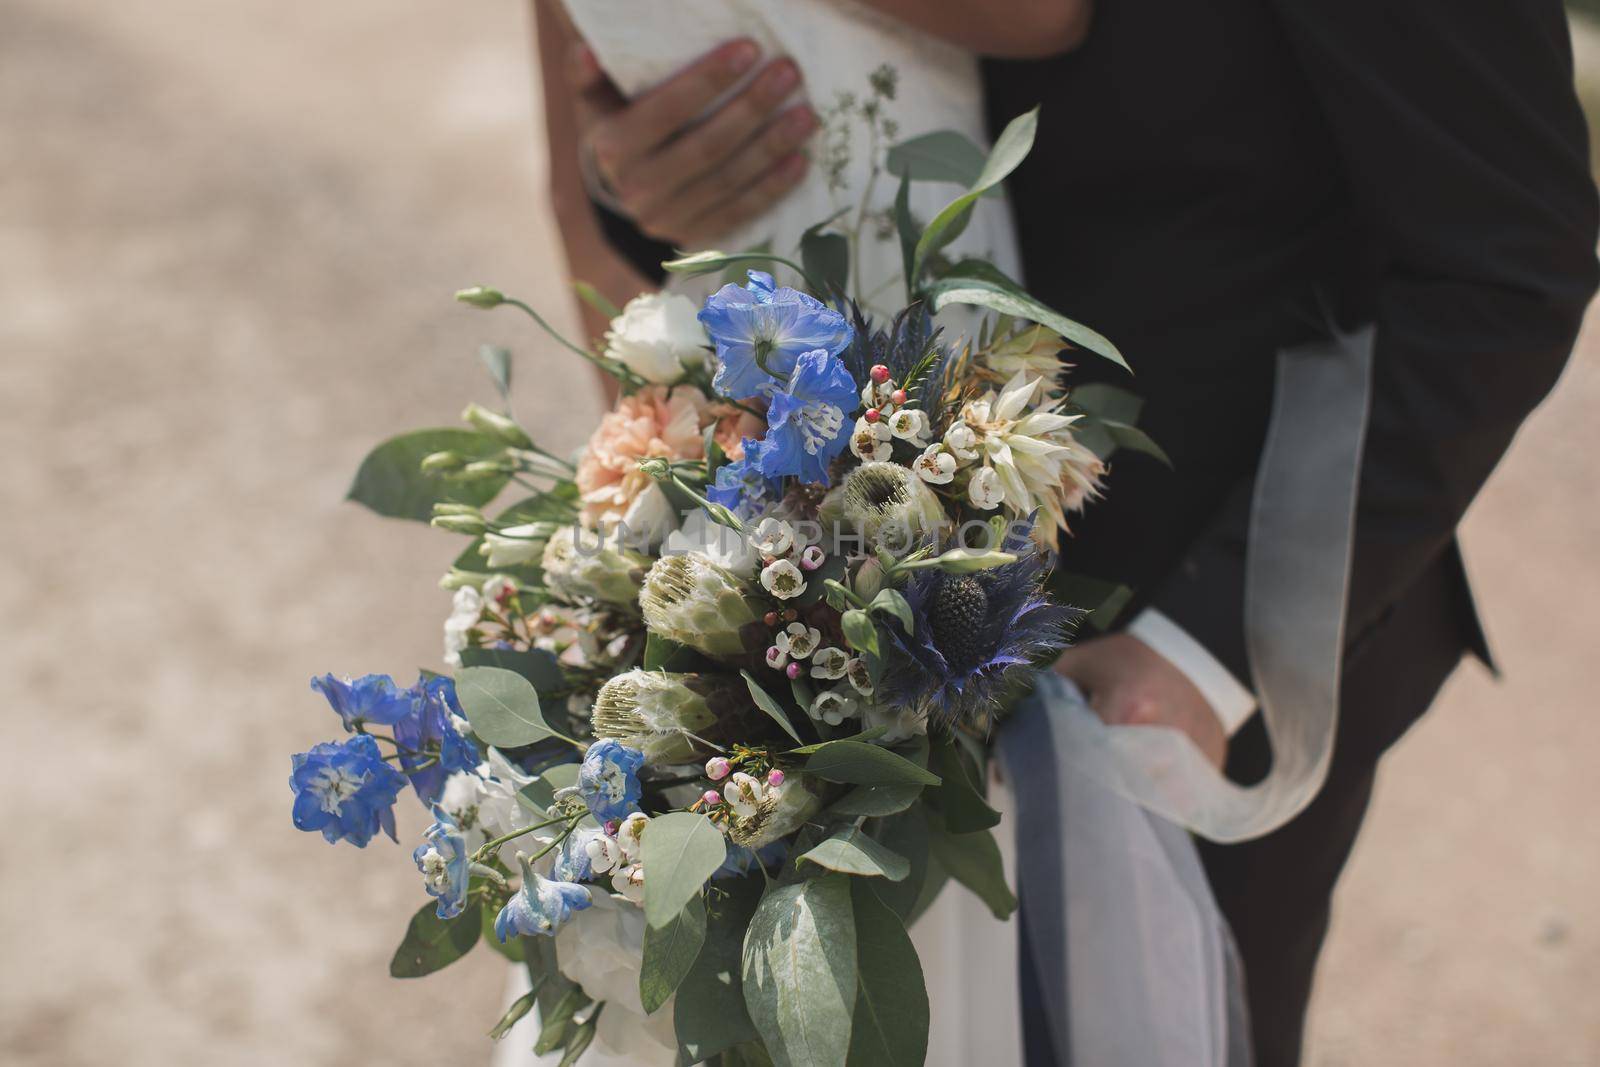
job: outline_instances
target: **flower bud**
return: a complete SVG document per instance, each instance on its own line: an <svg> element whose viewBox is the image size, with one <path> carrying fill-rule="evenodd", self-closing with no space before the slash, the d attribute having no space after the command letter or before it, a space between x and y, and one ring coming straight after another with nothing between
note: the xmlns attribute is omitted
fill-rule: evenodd
<svg viewBox="0 0 1600 1067"><path fill-rule="evenodd" d="M551 534L542 554L541 562L547 587L553 592L568 599L590 598L606 603L624 605L632 603L638 594L641 578L650 560L638 552L606 545L597 533L580 533L576 528L565 525Z"/></svg>
<svg viewBox="0 0 1600 1067"><path fill-rule="evenodd" d="M664 480L671 476L671 463L665 458L656 457L643 460L638 463L638 469L643 473L656 480Z"/></svg>
<svg viewBox="0 0 1600 1067"><path fill-rule="evenodd" d="M598 691L591 716L595 737L614 739L643 753L650 764L692 763L704 755L706 746L701 739L715 739L721 732L721 722L732 721L738 704L735 687L722 678L635 669L613 677Z"/></svg>
<svg viewBox="0 0 1600 1067"><path fill-rule="evenodd" d="M868 542L903 551L913 542L940 529L946 521L946 515L937 495L904 467L891 462L864 463L850 473L839 487L829 492L820 507L824 523L841 522L861 533Z"/></svg>
<svg viewBox="0 0 1600 1067"><path fill-rule="evenodd" d="M708 807L715 807L720 805L722 801L721 793L714 789L708 789L702 795L700 799L701 803Z"/></svg>
<svg viewBox="0 0 1600 1067"><path fill-rule="evenodd" d="M731 765L729 760L721 756L716 756L707 761L705 770L708 777L714 781L719 781L727 777L731 771Z"/></svg>
<svg viewBox="0 0 1600 1067"><path fill-rule="evenodd" d="M456 482L469 482L504 476L515 471L515 463L506 459L493 459L491 460L479 460L468 463L449 477Z"/></svg>
<svg viewBox="0 0 1600 1067"><path fill-rule="evenodd" d="M484 408L473 402L462 412L462 418L479 430L513 447L526 449L534 443L524 430L513 420L508 417Z"/></svg>
<svg viewBox="0 0 1600 1067"><path fill-rule="evenodd" d="M498 531L485 531L480 552L486 559L488 566L495 569L525 565L539 559L545 551L546 542L559 528L553 523L545 522L506 527Z"/></svg>
<svg viewBox="0 0 1600 1067"><path fill-rule="evenodd" d="M424 457L420 464L420 469L425 473L448 473L461 469L467 461L463 456L453 451L447 450L431 453Z"/></svg>
<svg viewBox="0 0 1600 1067"><path fill-rule="evenodd" d="M430 523L434 527L453 532L476 536L482 535L487 530L487 521L478 509L447 505L436 505Z"/></svg>
<svg viewBox="0 0 1600 1067"><path fill-rule="evenodd" d="M740 656L746 649L740 630L758 620L741 582L731 573L696 551L663 557L652 565L638 594L641 611L649 629L669 639L712 656Z"/></svg>
<svg viewBox="0 0 1600 1067"><path fill-rule="evenodd" d="M455 299L476 308L489 309L496 307L505 302L506 298L497 290L483 286L474 286L455 292Z"/></svg>
<svg viewBox="0 0 1600 1067"><path fill-rule="evenodd" d="M781 769L773 768L769 773L767 777L767 785L774 788L781 786L785 779L785 774Z"/></svg>

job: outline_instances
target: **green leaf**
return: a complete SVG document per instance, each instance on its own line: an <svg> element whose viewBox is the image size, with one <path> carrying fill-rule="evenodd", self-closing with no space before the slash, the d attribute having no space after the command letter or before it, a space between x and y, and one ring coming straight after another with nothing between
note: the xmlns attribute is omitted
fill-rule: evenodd
<svg viewBox="0 0 1600 1067"><path fill-rule="evenodd" d="M889 173L916 181L946 182L968 187L976 183L985 165L985 154L981 147L964 134L953 130L941 130L925 134L892 146L886 154L885 166Z"/></svg>
<svg viewBox="0 0 1600 1067"><path fill-rule="evenodd" d="M990 909L996 918L1004 920L1016 910L1017 901L1006 882L998 845L988 830L971 833L952 834L943 825L938 813L924 809L928 823L930 855L955 879L975 893Z"/></svg>
<svg viewBox="0 0 1600 1067"><path fill-rule="evenodd" d="M910 606L904 595L894 588L884 588L876 595L869 606L870 610L891 615L900 621L907 636L914 636L914 617Z"/></svg>
<svg viewBox="0 0 1600 1067"><path fill-rule="evenodd" d="M509 475L498 475L470 481L453 480L440 473L424 473L419 466L424 457L436 452L454 451L470 461L499 454L505 445L477 431L457 428L441 428L415 431L386 440L365 457L346 496L383 516L427 522L432 518L434 504L446 502L480 506L490 503L509 480Z"/></svg>
<svg viewBox="0 0 1600 1067"><path fill-rule="evenodd" d="M790 721L789 717L780 704L764 690L748 670L741 670L741 675L746 682L751 696L759 708L777 723L797 743L803 741Z"/></svg>
<svg viewBox="0 0 1600 1067"><path fill-rule="evenodd" d="M575 1067L593 1040L597 1029L598 1018L605 1006L602 1002L583 1024L574 1029L566 1042L563 1056L556 1067Z"/></svg>
<svg viewBox="0 0 1600 1067"><path fill-rule="evenodd" d="M879 738L887 732L887 727L880 726L869 728L846 738L839 739L865 742ZM786 755L810 755L820 750L825 745L833 742L825 741L806 745L789 750Z"/></svg>
<svg viewBox="0 0 1600 1067"><path fill-rule="evenodd" d="M910 178L902 176L894 205L894 214L902 255L902 265L908 302L912 299L916 286L917 276L913 273L916 245L919 235L909 204Z"/></svg>
<svg viewBox="0 0 1600 1067"><path fill-rule="evenodd" d="M840 829L802 855L800 859L840 873L868 877L881 877L893 882L903 881L910 871L909 861L866 835L859 826L848 826Z"/></svg>
<svg viewBox="0 0 1600 1067"><path fill-rule="evenodd" d="M609 320L618 317L621 313L621 309L605 296L594 286L586 281L575 280L571 283L578 296L587 304L605 318Z"/></svg>
<svg viewBox="0 0 1600 1067"><path fill-rule="evenodd" d="M554 794L559 790L576 784L580 764L573 762L549 767L539 772L535 779L518 792L519 801L530 811L543 815L554 802Z"/></svg>
<svg viewBox="0 0 1600 1067"><path fill-rule="evenodd" d="M478 351L479 359L485 366L502 398L509 397L511 385L511 354L508 349L487 344L483 344Z"/></svg>
<svg viewBox="0 0 1600 1067"><path fill-rule="evenodd" d="M705 250L662 262L661 267L669 273L693 276L715 272L750 263L773 263L788 266L790 261L764 250L754 250L747 252L731 253L715 250Z"/></svg>
<svg viewBox="0 0 1600 1067"><path fill-rule="evenodd" d="M573 1022L573 1015L592 1001L579 986L573 984L548 1012L541 1010L542 1027L534 1048L535 1052L542 1055L564 1045Z"/></svg>
<svg viewBox="0 0 1600 1067"><path fill-rule="evenodd" d="M833 803L828 809L830 813L840 816L884 817L904 811L913 805L921 795L924 787L916 784L899 784L901 785L858 786Z"/></svg>
<svg viewBox="0 0 1600 1067"><path fill-rule="evenodd" d="M647 634L643 659L644 670L655 671L672 671L679 672L688 670L699 663L700 656L693 650L651 631Z"/></svg>
<svg viewBox="0 0 1600 1067"><path fill-rule="evenodd" d="M822 232L821 228L825 223L807 229L802 236L800 244L801 262L807 275L816 283L823 286L826 291L815 295L821 298L831 297L834 293L845 294L849 276L850 252L848 239L843 234Z"/></svg>
<svg viewBox="0 0 1600 1067"><path fill-rule="evenodd" d="M805 771L830 781L850 784L873 785L912 784L921 785L937 785L941 782L938 776L886 748L853 740L838 740L825 743L807 759Z"/></svg>
<svg viewBox="0 0 1600 1067"><path fill-rule="evenodd" d="M1110 420L1102 420L1101 425L1105 427L1115 445L1126 450L1151 456L1170 468L1174 466L1170 457L1159 445L1142 430L1134 426Z"/></svg>
<svg viewBox="0 0 1600 1067"><path fill-rule="evenodd" d="M538 693L527 679L514 671L496 667L468 667L460 671L456 680L457 696L476 736L485 743L504 749L525 746L554 735L541 713Z"/></svg>
<svg viewBox="0 0 1600 1067"><path fill-rule="evenodd" d="M649 872L645 893L645 915L649 926L664 928L675 919L691 899L699 895L706 881L724 862L727 850L725 838L704 815L687 812L674 812L654 818L641 838L641 862Z"/></svg>
<svg viewBox="0 0 1600 1067"><path fill-rule="evenodd" d="M1076 346L1095 353L1130 371L1129 365L1114 344L1096 331L1064 316L1043 304L995 270L992 276L946 276L930 284L925 293L935 312L951 304L968 304L1019 317L1051 329Z"/></svg>
<svg viewBox="0 0 1600 1067"><path fill-rule="evenodd" d="M1090 382L1072 386L1068 398L1070 405L1097 420L1108 420L1130 424L1136 424L1145 402L1139 395L1125 388L1102 382Z"/></svg>
<svg viewBox="0 0 1600 1067"><path fill-rule="evenodd" d="M481 908L482 920L481 936L485 944L512 962L525 963L527 958L524 939L518 935L503 943L499 941L494 929L497 914L493 909Z"/></svg>
<svg viewBox="0 0 1600 1067"><path fill-rule="evenodd" d="M876 897L872 883L853 883L852 901L856 923L858 981L847 1067L922 1067L927 1053L930 1022L929 1005L921 964L915 948L898 915Z"/></svg>
<svg viewBox="0 0 1600 1067"><path fill-rule="evenodd" d="M867 612L860 609L850 609L841 616L841 625L846 639L855 650L874 656L878 655L878 642L877 631Z"/></svg>
<svg viewBox="0 0 1600 1067"><path fill-rule="evenodd" d="M742 967L744 996L751 1017L778 1067L838 1067L846 1061L856 990L856 933L848 879L832 874L769 890L758 905L745 937Z"/></svg>
<svg viewBox="0 0 1600 1067"><path fill-rule="evenodd" d="M1026 157L1031 150L1037 129L1038 107L1015 119L1003 130L978 175L966 192L953 200L928 223L917 243L913 256L912 278L918 277L931 255L954 239L965 226L975 202L990 189L1004 180Z"/></svg>
<svg viewBox="0 0 1600 1067"><path fill-rule="evenodd" d="M575 483L564 482L543 493L520 501L494 516L497 523L512 526L541 521L570 523L577 514L575 503L577 494ZM473 540L457 557L451 565L455 569L488 575L499 572L514 574L530 586L542 583L542 571L535 563L513 568L501 568L492 572L481 550L484 540L480 537Z"/></svg>
<svg viewBox="0 0 1600 1067"><path fill-rule="evenodd" d="M460 652L463 667L492 667L510 671L526 679L539 693L548 694L564 693L572 688L553 653L540 649L523 650L484 648L468 648Z"/></svg>
<svg viewBox="0 0 1600 1067"><path fill-rule="evenodd" d="M504 1037L516 1024L530 1012L536 1002L538 989L534 988L514 1002L504 1014L500 1020L488 1033L489 1038L497 1041Z"/></svg>
<svg viewBox="0 0 1600 1067"><path fill-rule="evenodd" d="M479 906L470 907L454 919L442 920L436 916L437 904L430 900L413 915L403 940L390 962L390 975L396 978L420 977L437 971L461 958L478 942L481 932L481 916Z"/></svg>
<svg viewBox="0 0 1600 1067"><path fill-rule="evenodd" d="M659 929L647 925L644 932L640 981L641 1002L647 1014L652 1014L672 996L692 967L704 944L706 929L706 911L702 898L696 894L671 922Z"/></svg>
<svg viewBox="0 0 1600 1067"><path fill-rule="evenodd" d="M914 809L882 820L874 825L873 837L887 848L906 858L910 866L910 874L900 882L874 882L875 894L897 914L903 923L909 924L929 876L929 831L921 810Z"/></svg>
<svg viewBox="0 0 1600 1067"><path fill-rule="evenodd" d="M761 883L751 879L720 883L728 887L731 894L720 901L715 914L709 915L704 945L686 977L681 982L674 1005L674 1022L677 1039L688 1062L701 1062L735 1046L759 1038L746 1009L742 990L741 961L744 935L760 894Z"/></svg>
<svg viewBox="0 0 1600 1067"><path fill-rule="evenodd" d="M957 834L971 833L992 828L1000 823L1001 815L990 807L969 776L957 750L947 741L939 741L932 746L931 765L943 780L941 786L927 794L927 799L943 814L946 829Z"/></svg>

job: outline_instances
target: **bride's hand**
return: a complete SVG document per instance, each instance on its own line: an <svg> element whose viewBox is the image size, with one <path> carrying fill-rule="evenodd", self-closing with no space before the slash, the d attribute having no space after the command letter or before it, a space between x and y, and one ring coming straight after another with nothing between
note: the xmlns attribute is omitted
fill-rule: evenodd
<svg viewBox="0 0 1600 1067"><path fill-rule="evenodd" d="M649 236L685 249L700 247L759 215L803 178L808 162L800 150L818 124L813 112L806 104L784 105L801 83L798 67L787 58L770 63L746 86L708 114L708 109L757 65L761 55L753 41L739 40L722 45L666 82L629 102L614 89L587 47L576 46L571 67L572 86L578 101L579 145L611 200Z"/></svg>
<svg viewBox="0 0 1600 1067"><path fill-rule="evenodd" d="M1152 725L1174 727L1187 735L1214 766L1222 767L1229 741L1216 712L1185 674L1138 638L1119 633L1092 639L1065 651L1054 669L1084 690L1090 706L1104 722L1113 725Z"/></svg>

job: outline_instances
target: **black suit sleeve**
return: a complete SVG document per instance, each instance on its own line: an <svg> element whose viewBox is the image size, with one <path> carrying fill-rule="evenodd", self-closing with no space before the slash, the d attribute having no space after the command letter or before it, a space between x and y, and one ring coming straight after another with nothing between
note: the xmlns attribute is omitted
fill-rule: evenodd
<svg viewBox="0 0 1600 1067"><path fill-rule="evenodd" d="M597 203L591 201L603 238L641 274L658 286L666 279L661 263L671 259L677 254L669 244L656 241L646 236L627 218Z"/></svg>
<svg viewBox="0 0 1600 1067"><path fill-rule="evenodd" d="M1562 5L1551 0L1269 0L1335 139L1350 191L1380 256L1381 274L1371 314L1377 324L1373 405L1361 478L1347 636L1357 640L1452 541L1457 524L1525 418L1556 382L1596 283L1596 195L1589 168L1586 127L1572 85L1571 47ZM1250 486L1240 485L1179 568L1153 594L1151 602L1208 647L1242 679L1249 679L1243 641L1243 573Z"/></svg>

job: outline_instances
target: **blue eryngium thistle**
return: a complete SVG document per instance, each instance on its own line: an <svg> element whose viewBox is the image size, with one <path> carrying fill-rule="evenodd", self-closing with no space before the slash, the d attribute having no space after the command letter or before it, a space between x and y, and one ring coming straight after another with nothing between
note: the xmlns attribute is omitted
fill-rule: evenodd
<svg viewBox="0 0 1600 1067"><path fill-rule="evenodd" d="M451 816L435 804L433 811L436 820L425 832L426 842L414 849L413 858L424 877L424 886L429 895L438 899L436 914L439 919L451 919L463 912L470 879L470 857L465 836Z"/></svg>
<svg viewBox="0 0 1600 1067"><path fill-rule="evenodd" d="M644 760L643 753L612 739L603 739L590 745L580 766L578 784L578 792L596 819L603 821L622 818L636 810L643 791L637 773Z"/></svg>
<svg viewBox="0 0 1600 1067"><path fill-rule="evenodd" d="M357 735L342 742L319 744L307 752L293 756L290 786L295 795L292 813L295 827L308 832L320 831L331 844L345 839L363 848L380 829L396 840L393 804L406 783L406 777L385 764L375 740L370 735Z"/></svg>
<svg viewBox="0 0 1600 1067"><path fill-rule="evenodd" d="M1017 561L971 574L949 574L937 568L917 570L902 591L911 610L915 627L909 636L897 620L888 621L883 677L875 698L881 703L904 706L926 713L932 725L986 729L987 717L1014 682L1033 665L1053 657L1066 647L1081 611L1051 602L1041 591L1047 567L1044 551L1023 531L1008 538L1003 548L1018 555Z"/></svg>
<svg viewBox="0 0 1600 1067"><path fill-rule="evenodd" d="M527 857L519 852L517 858L522 870L523 884L501 911L495 921L495 934L503 944L514 936L553 935L575 912L590 908L592 901L589 890L578 884L547 879L534 872Z"/></svg>
<svg viewBox="0 0 1600 1067"><path fill-rule="evenodd" d="M788 379L800 354L821 349L834 356L849 344L854 333L847 319L811 296L793 289L775 287L771 274L751 270L747 288L729 284L708 298L698 317L715 344L718 364L712 385L717 392L734 400L769 394Z"/></svg>

